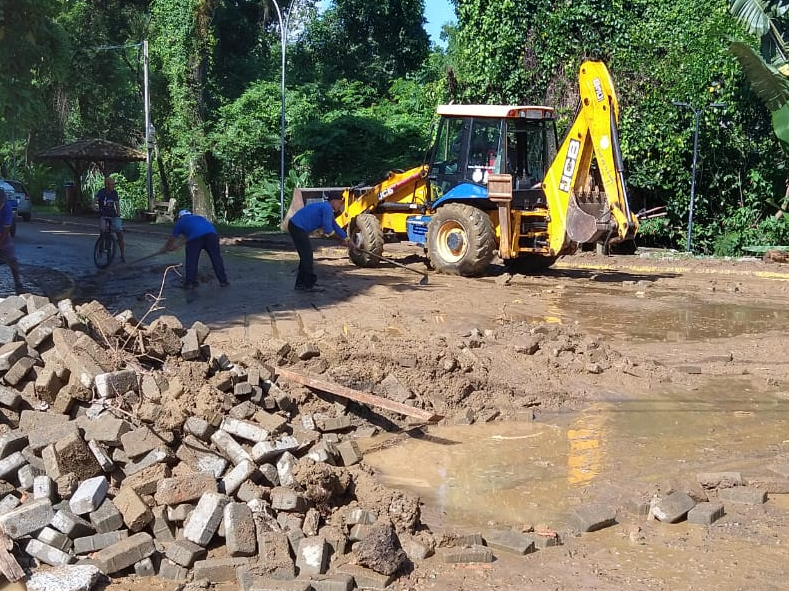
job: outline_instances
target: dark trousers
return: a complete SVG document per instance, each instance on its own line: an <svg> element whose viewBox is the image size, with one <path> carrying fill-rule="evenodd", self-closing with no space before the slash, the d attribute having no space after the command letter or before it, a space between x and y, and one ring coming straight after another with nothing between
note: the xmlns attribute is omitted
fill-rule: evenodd
<svg viewBox="0 0 789 591"><path fill-rule="evenodd" d="M219 247L219 236L215 233L210 233L186 242L185 247L185 283L197 284L197 273L199 257L202 250L207 252L212 264L214 272L220 283L227 283L227 278Z"/></svg>
<svg viewBox="0 0 789 591"><path fill-rule="evenodd" d="M311 242L309 237L309 233L298 227L290 221L288 223L288 230L299 256L300 260L296 282L296 286L309 288L315 285L317 281L317 277L314 272L313 253Z"/></svg>

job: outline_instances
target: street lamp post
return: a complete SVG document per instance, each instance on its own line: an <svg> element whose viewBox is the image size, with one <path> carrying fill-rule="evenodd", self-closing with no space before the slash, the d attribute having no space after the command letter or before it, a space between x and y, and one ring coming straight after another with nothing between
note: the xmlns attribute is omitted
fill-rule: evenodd
<svg viewBox="0 0 789 591"><path fill-rule="evenodd" d="M684 107L689 109L694 113L695 121L694 141L692 167L692 175L689 210L686 252L692 252L692 229L694 208L698 147L700 114L707 108L722 108L726 106L722 103L711 103L698 109L694 108L691 104L677 101L673 101L672 104L679 107Z"/></svg>
<svg viewBox="0 0 789 591"><path fill-rule="evenodd" d="M152 175L152 151L155 140L155 133L150 118L149 66L148 41L146 39L141 43L136 43L120 45L104 46L95 47L96 50L108 50L125 49L131 47L138 47L142 46L143 52L143 88L144 110L144 134L146 146L146 185L148 205L148 211L153 211L154 207Z"/></svg>
<svg viewBox="0 0 789 591"><path fill-rule="evenodd" d="M280 33L281 55L281 106L280 129L280 222L284 221L284 198L285 176L285 128L286 124L285 113L286 89L285 83L286 79L286 46L287 40L288 22L294 6L292 4L284 17L284 19L277 0L270 0L275 8L279 23Z"/></svg>

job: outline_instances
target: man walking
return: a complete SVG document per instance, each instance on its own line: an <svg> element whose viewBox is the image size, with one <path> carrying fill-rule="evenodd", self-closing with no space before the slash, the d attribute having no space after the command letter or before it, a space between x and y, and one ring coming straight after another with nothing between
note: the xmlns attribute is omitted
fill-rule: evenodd
<svg viewBox="0 0 789 591"><path fill-rule="evenodd" d="M8 194L1 185L0 188L0 199L2 203L0 207L0 222L2 226L0 233L0 263L6 264L11 271L14 281L16 294L19 295L25 291L21 280L19 264L15 252L15 248L11 231L13 224L13 217L14 213L12 204L8 202Z"/></svg>
<svg viewBox="0 0 789 591"><path fill-rule="evenodd" d="M342 200L340 196L332 195L327 201L313 202L298 210L291 218L288 223L288 230L300 259L296 281L294 289L298 291L322 291L322 289L316 286L317 278L314 272L313 252L309 234L320 228L326 236L337 240L349 248L353 248L352 244L344 230L337 224L334 218L342 208Z"/></svg>
<svg viewBox="0 0 789 591"><path fill-rule="evenodd" d="M120 201L119 196L115 188L115 181L110 175L105 178L105 186L96 193L95 199L99 206L100 218L100 230L103 231L106 223L111 224L111 229L115 232L119 245L121 257L121 262L125 262L125 249L123 228L120 210Z"/></svg>
<svg viewBox="0 0 789 591"><path fill-rule="evenodd" d="M185 209L178 212L177 221L170 236L161 252L171 251L177 249L176 238L181 235L186 237L185 250L185 275L182 287L186 289L192 289L198 286L197 275L199 258L202 250L207 252L212 264L214 272L221 286L226 288L229 284L219 246L219 237L213 224L203 216L193 214L191 211Z"/></svg>

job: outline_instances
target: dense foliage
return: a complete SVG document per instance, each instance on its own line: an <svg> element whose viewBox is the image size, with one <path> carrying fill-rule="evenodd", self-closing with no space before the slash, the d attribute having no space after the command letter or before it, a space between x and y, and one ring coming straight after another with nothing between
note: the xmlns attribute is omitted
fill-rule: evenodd
<svg viewBox="0 0 789 591"><path fill-rule="evenodd" d="M235 0L0 0L0 153L5 173L23 177L36 196L71 179L71 171L37 161L33 155L54 145L96 136L144 149L142 40L149 41L151 114L156 136L153 164L155 198L177 197L179 203L224 220L274 225L280 220L281 16L286 25L285 198L295 186L345 185L376 180L389 169L413 167L424 159L436 104L446 101L540 103L558 107L563 127L571 120L577 100L577 69L584 58L602 59L609 65L621 96L620 130L632 205L636 210L665 206L668 215L644 223L639 244L685 248L696 114L699 134L692 243L697 252L737 254L747 245L787 242L786 217L775 214L785 202L787 167L783 144L775 135L769 110L756 97L730 49L733 40L757 49L761 40L732 16L726 0L576 0L564 2L541 0L455 0L457 23L444 29L445 46L431 45L424 29L424 0L336 0L323 11L316 0ZM121 185L130 203L145 207L145 164L124 165ZM84 192L89 196L98 170L82 178ZM779 31L786 25L785 11L771 13Z"/></svg>

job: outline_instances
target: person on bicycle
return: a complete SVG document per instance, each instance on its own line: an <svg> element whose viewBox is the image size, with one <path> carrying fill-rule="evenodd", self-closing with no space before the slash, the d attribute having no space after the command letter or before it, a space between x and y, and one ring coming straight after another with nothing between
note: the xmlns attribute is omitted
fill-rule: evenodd
<svg viewBox="0 0 789 591"><path fill-rule="evenodd" d="M198 286L197 275L199 258L202 250L207 252L212 264L214 272L222 287L229 285L223 261L219 247L219 237L214 226L209 220L202 216L194 214L190 210L183 209L178 212L177 219L171 234L161 252L173 251L176 247L176 238L181 235L186 236L185 251L185 275L182 287L187 290Z"/></svg>
<svg viewBox="0 0 789 591"><path fill-rule="evenodd" d="M120 200L117 192L115 189L115 180L110 176L105 176L105 186L97 192L95 199L99 206L100 220L100 227L103 232L105 224L109 223L117 238L121 256L121 262L125 262L125 249L122 220L120 214Z"/></svg>

